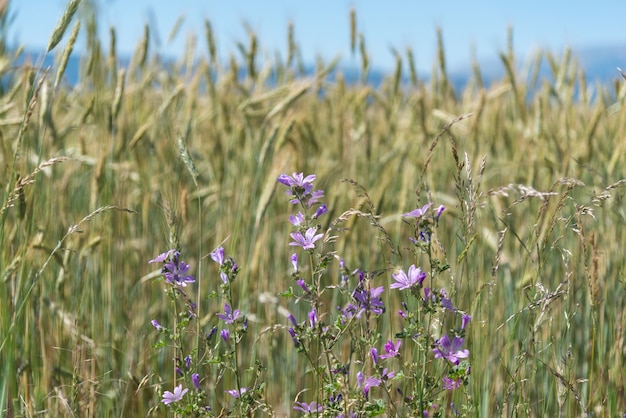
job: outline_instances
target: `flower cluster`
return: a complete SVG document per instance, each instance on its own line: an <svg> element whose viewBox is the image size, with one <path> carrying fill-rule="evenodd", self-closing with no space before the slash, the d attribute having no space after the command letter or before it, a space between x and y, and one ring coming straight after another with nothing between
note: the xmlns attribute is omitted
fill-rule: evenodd
<svg viewBox="0 0 626 418"><path fill-rule="evenodd" d="M417 238L411 237L410 240L414 245L418 246L430 243L433 225L438 224L439 220L445 209L445 205L440 205L433 214L430 210L432 203L427 203L420 208L419 207L407 213L402 214L402 217L415 219L415 230Z"/></svg>
<svg viewBox="0 0 626 418"><path fill-rule="evenodd" d="M359 283L352 293L352 297L356 305L348 305L350 306L354 306L356 310L355 315L358 319L364 312L370 312L377 315L382 315L385 311L384 302L382 301L381 296L384 291L384 287L380 286L373 288L367 288L362 271L359 275Z"/></svg>
<svg viewBox="0 0 626 418"><path fill-rule="evenodd" d="M313 190L313 183L316 179L316 175L309 175L305 177L302 173L293 172L293 177L282 173L277 179L278 182L288 187L287 194L291 198L289 203L296 204L300 204L304 211L308 212L311 207L319 202L324 196L324 190ZM321 239L324 235L317 233L319 228L312 223L328 211L326 204L320 204L312 215L308 215L299 211L296 215L290 215L289 220L291 224L295 227L295 231L289 234L293 240L289 244L290 246L301 247L305 250L312 250L316 247L315 243ZM292 255L292 262L294 266L294 270L298 271L297 259L297 255Z"/></svg>
<svg viewBox="0 0 626 418"><path fill-rule="evenodd" d="M329 233L348 229L330 229L325 240L318 221L329 209L322 201L325 192L314 188L315 176L296 172L291 176L282 173L276 180L286 187L290 203L300 207L288 218L292 228L289 245L299 250L290 255L288 273L295 284L279 296L290 298L294 310L279 306L279 311L288 321L287 325L276 325L267 329L286 331L297 352L303 355L316 386L315 401L306 402L299 397L309 388L300 388L292 409L307 416L319 415L339 417L374 416L427 416L431 413L439 414L447 391L454 391L467 384L471 370L465 332L472 318L452 304L455 288L450 297L444 288L435 287L439 276L448 266L431 252L432 241L437 242L434 232L445 209L443 205L434 210L431 202L401 215L415 228L415 235L409 239L415 246L408 249L416 260L428 260L424 270L414 264L394 269L388 284L385 274L387 268L376 271L349 268L337 251L326 249L337 239ZM176 379L173 390L164 392L161 401L177 414L202 416L211 410L199 408L209 374L203 379L194 367L218 367L214 376L232 375L234 383L221 393L233 406L226 414L250 415L253 405L260 405L263 389L255 377L240 376L241 357L237 357L248 326L248 318L234 305L232 285L239 271L237 263L220 247L209 254L218 267L222 302L220 312L213 316L210 331L204 330L207 347L186 354L180 330L192 317L177 321L172 331L154 319L151 325L162 335L174 339ZM182 261L178 250L169 250L149 262L163 262L162 274L173 297L183 296L188 301L184 288L196 280L189 273L190 266ZM449 324L461 317L460 325L442 336L432 324ZM401 304L391 311L401 317L387 322L381 320L399 297ZM328 266L336 260L339 266L332 275ZM391 324L386 328L402 327L394 333L380 325ZM326 312L327 306L337 306L337 312ZM257 370L257 378L262 368L261 364L248 370ZM397 292L384 297L386 289ZM390 402L385 402L379 395L384 395ZM200 357L193 361L192 355Z"/></svg>
<svg viewBox="0 0 626 418"><path fill-rule="evenodd" d="M181 253L177 250L171 249L150 260L149 263L164 263L161 272L168 286L165 291L175 303L181 296L187 308L187 312L180 315L180 320L175 323L173 330L169 330L155 319L150 320L152 325L163 337L171 339L176 351L174 358L174 369L178 377L190 381L196 391L192 392L181 383L174 387L173 391L163 391L161 402L177 411L181 410L178 403L186 399L191 403L191 410L199 414L205 414L211 410L209 406L204 404L203 400L206 394L202 389L200 374L193 371L195 366L191 354L185 354L183 335L183 331L196 316L196 305L188 296L185 289L189 283L195 283L194 277L188 274L190 268L188 264L181 260ZM164 341L160 341L156 346L161 347L165 345Z"/></svg>
<svg viewBox="0 0 626 418"><path fill-rule="evenodd" d="M365 271L356 269L352 274L357 277L357 283L350 295L352 300L343 307L339 306L337 308L340 315L338 319L340 324L344 325L353 317L360 319L364 313L367 316L373 314L377 316L382 315L385 311L384 303L381 296L385 289L384 286L371 287L371 281ZM347 281L349 277L345 276L341 281Z"/></svg>
<svg viewBox="0 0 626 418"><path fill-rule="evenodd" d="M219 266L219 271L220 277L224 285L225 285L233 281L236 277L239 271L239 267L232 257L225 257L225 251L223 247L219 247L210 253L212 260L216 262Z"/></svg>
<svg viewBox="0 0 626 418"><path fill-rule="evenodd" d="M299 203L307 208L318 202L319 200L323 198L324 194L323 190L313 190L313 183L316 179L316 175L309 175L305 177L302 173L293 172L293 177L285 174L280 175L277 180L289 188L286 193L291 197L290 203L295 204Z"/></svg>
<svg viewBox="0 0 626 418"><path fill-rule="evenodd" d="M358 340L352 340L351 345L380 338L369 329L386 311L382 296L386 287L375 283L376 274L357 269L350 273L343 259L333 253L332 258L338 258L341 275L340 284L321 287L320 277L324 270L326 257L318 248L318 243L323 237L314 222L318 217L327 212L327 205L320 205L312 216L308 210L323 197L323 191L314 189L315 175L305 176L301 173L295 173L291 176L280 174L278 181L288 187L287 193L292 204L300 204L302 211L289 216L289 222L294 228L289 246L300 247L316 258L308 257L312 264L308 269L302 270L297 252L291 255L292 275L304 295L297 300L304 300L312 305L307 315L308 321L299 324L293 315L289 313L288 318L292 325L287 330L298 351L304 353L314 369L321 370L311 355L322 347L333 347L342 335L351 335ZM402 301L402 308L397 311L407 325L403 331L395 334L399 339L387 339L381 352L372 343L367 350L373 366L356 372L356 389L360 392L361 400L354 410L366 410L373 415L388 413L385 409L378 409L380 404L370 400L373 388L379 387L384 391L390 391L392 382L410 377L391 370L392 363L401 360L404 337L422 347L433 346L431 357L444 360L440 367L446 370L440 381L443 390L454 390L466 383L470 368L466 361L469 357L469 350L463 348L465 327L469 324L470 316L463 314L461 327L451 336L445 335L436 340L423 326L424 320L420 315L458 315L459 311L454 306L445 289L434 289L423 285L428 276L433 283L435 276L449 267L438 260L433 260L430 249L432 234L446 207L442 205L433 211L431 202L401 216L414 221L416 238L409 238L416 245L412 253L423 252L431 259L429 274L413 263L407 270L398 269L391 274L393 280L388 288L403 291L403 297L413 298L418 304L417 312L412 311L406 301ZM323 411L331 416L352 416L353 412L341 403L348 388L340 390L338 384L334 384L324 404L297 402L293 409L308 414L315 414ZM324 290L330 288L339 289L348 299L347 303L337 307L338 318L330 326L320 323L320 297ZM431 400L422 399L417 395L426 388L414 390L413 395L405 395L405 401L426 416L428 408L436 408L436 404ZM336 361L330 372L328 383L334 381L333 374L350 375L350 364ZM424 356L423 364L413 366L417 371L433 362ZM307 282L300 275L305 271L312 271L312 281ZM425 381L418 375L412 378L424 384L435 380L431 377ZM351 326L358 326L365 334L360 335L355 329L349 330ZM351 278L357 278L354 287L350 287ZM400 394L402 385L395 388Z"/></svg>
<svg viewBox="0 0 626 418"><path fill-rule="evenodd" d="M166 282L183 287L187 287L187 283L192 283L196 281L193 276L187 274L189 267L184 261L180 260L180 251L172 249L159 255L155 258L149 261L149 263L153 263L160 262L164 263L162 268L162 272Z"/></svg>

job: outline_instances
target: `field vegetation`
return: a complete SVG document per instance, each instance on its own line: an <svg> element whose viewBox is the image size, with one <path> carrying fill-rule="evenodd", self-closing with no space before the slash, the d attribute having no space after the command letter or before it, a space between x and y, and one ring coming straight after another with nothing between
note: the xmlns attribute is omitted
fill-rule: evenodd
<svg viewBox="0 0 626 418"><path fill-rule="evenodd" d="M617 71L614 85L592 84L567 50L560 56L540 52L520 68L511 44L500 56L506 77L485 86L478 64L464 90L454 90L446 69L443 35L438 33L439 53L428 79L415 72L414 50L394 50L397 66L379 86L367 82L372 63L355 14L345 19L352 27L351 48L361 62L360 81L348 84L338 63L319 60L314 74L305 71L293 26L284 53L268 55L253 32L233 51L218 51L209 20L201 37L190 37L186 51L174 62L153 53L150 27L127 67L119 64L113 27L106 46L96 35L96 21L88 9L71 0L45 54L55 57L55 66L15 65L18 52L1 44L0 139L0 410L2 416L144 416L148 415L285 416L353 414L415 416L422 414L477 417L620 416L626 411L624 321L626 313L624 271L626 156L626 83ZM327 212L314 217L318 204L306 206L308 190L301 189L307 224L322 236L308 249L290 245L298 226L289 220L299 209L285 194L294 173L313 174ZM440 337L453 328L463 333L468 365L454 390L443 390L441 378L452 366L434 355ZM380 299L386 310L342 323L340 311L364 282L369 290L384 286ZM413 264L429 274L423 286L447 291L428 312L422 285L403 290L388 287ZM163 279L160 261L147 263L172 248L179 251L195 281L188 283ZM68 85L63 79L67 58L80 31L88 38L77 85ZM386 341L402 340L399 357L386 358L382 373L369 349L384 353ZM410 321L397 313L433 318L415 334L403 333ZM446 299L472 320L460 330L461 317L445 307ZM401 216L431 203L426 217ZM9 24L5 5L1 21L4 35ZM550 77L539 75L542 62L550 67ZM293 253L299 254L299 267L292 265ZM190 392L173 393L179 383ZM359 370L372 377L364 385Z"/></svg>

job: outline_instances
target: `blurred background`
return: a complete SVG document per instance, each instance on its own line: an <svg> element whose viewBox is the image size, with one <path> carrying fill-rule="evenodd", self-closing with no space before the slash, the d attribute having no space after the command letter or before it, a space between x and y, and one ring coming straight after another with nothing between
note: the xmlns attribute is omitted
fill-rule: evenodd
<svg viewBox="0 0 626 418"><path fill-rule="evenodd" d="M591 2L551 1L498 2L482 1L386 1L326 0L311 2L299 2L286 0L225 2L190 0L177 2L156 0L91 0L82 7L96 9L99 34L104 45L108 45L109 28L116 28L118 54L130 56L142 37L145 24L149 24L151 31L151 47L165 58L175 59L182 54L190 35L203 40L205 18L210 21L216 37L218 55L226 62L229 53L237 49L237 43L246 40L250 30L260 38L260 55L272 59L277 53L286 56L289 22L293 23L295 39L299 45L304 64L313 67L318 57L327 61L340 56L343 69L360 66L358 56L350 51L350 10L356 10L356 31L364 36L370 56L374 80L377 72L392 72L395 63L393 49L401 53L409 47L414 52L417 71L428 75L437 56L436 28L442 29L449 72L452 78L461 79L469 77L471 61L480 63L486 77L497 78L503 74L497 54L506 49L508 28L513 27L513 41L519 65L524 65L539 48L560 55L567 45L572 48L575 57L590 79L611 80L618 75L615 67L626 67L626 39L623 29L623 18L626 14L626 3L606 0ZM23 44L30 55L43 54L50 34L65 7L66 0L22 0L10 2L12 21L8 35L10 44ZM86 37L81 33L76 48L77 53L85 49ZM198 47L197 54L206 54L206 48Z"/></svg>

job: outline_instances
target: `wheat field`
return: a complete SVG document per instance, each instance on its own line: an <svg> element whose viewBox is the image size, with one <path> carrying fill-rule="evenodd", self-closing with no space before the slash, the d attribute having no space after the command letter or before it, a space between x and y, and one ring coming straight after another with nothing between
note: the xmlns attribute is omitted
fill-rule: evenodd
<svg viewBox="0 0 626 418"><path fill-rule="evenodd" d="M358 28L352 27L352 43L361 60L360 81L347 82L338 62L318 62L315 73L305 72L294 38L286 55L261 60L259 40L252 32L227 62L219 62L210 21L204 34L175 62L151 53L149 26L127 67L116 56L114 28L107 46L97 38L95 18L76 14L80 1L71 0L44 53L55 58L55 66L44 69L41 60L16 67L17 53L1 44L0 137L0 234L3 244L0 256L0 410L3 416L201 416L197 409L177 410L161 401L181 378L171 345L161 345L151 320L167 323L178 308L151 259L172 248L180 249L196 280L185 288L198 313L187 329L194 331L194 361L202 357L205 336L219 324L224 305L219 271L209 255L221 245L240 268L227 297L246 317L246 334L233 352L237 373L225 366L202 376L202 390L193 395L212 406L211 416L299 416L295 400L315 399L328 410L327 392L289 336L285 308L304 322L309 309L287 293L300 291L292 275L289 216L294 213L277 178L283 173L316 174L316 186L324 190L328 212L316 220L326 249L336 255L325 267L324 286L335 286L341 278L340 256L351 269L381 272L371 283L388 288L395 268L428 267L429 257L409 251L412 229L401 215L429 202L445 205L427 255L448 264L437 279L458 307L473 317L465 338L472 370L463 388L442 395L434 416L620 416L626 412L623 321L625 316L624 243L626 136L626 82L617 71L613 85L599 85L588 80L568 50L558 56L540 52L522 69L511 46L499 56L506 76L486 86L478 64L464 90L456 90L447 75L443 34L439 33L439 57L427 79L416 73L411 49L396 53L397 67L377 87L369 83L370 58ZM409 402L378 387L354 404L354 416L409 416ZM70 86L62 77L79 30L87 33L88 49L81 58L79 82ZM350 296L330 288L320 300L319 322L334 323L337 304ZM389 314L375 323L380 346L398 332L401 320ZM245 407L225 391L249 382L256 390ZM402 293L385 290L382 298L390 313L398 310ZM408 374L409 353L393 369ZM354 353L352 366L371 361ZM549 65L551 76L540 76L541 63Z"/></svg>

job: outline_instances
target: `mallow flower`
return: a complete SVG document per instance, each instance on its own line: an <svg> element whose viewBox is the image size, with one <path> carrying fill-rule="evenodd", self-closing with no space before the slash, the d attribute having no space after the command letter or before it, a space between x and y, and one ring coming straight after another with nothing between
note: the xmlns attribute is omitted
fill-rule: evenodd
<svg viewBox="0 0 626 418"><path fill-rule="evenodd" d="M289 234L295 240L288 245L293 246L301 246L304 250L314 249L315 245L314 243L323 237L323 234L317 234L316 236L317 229L313 227L308 228L304 235L298 231Z"/></svg>
<svg viewBox="0 0 626 418"><path fill-rule="evenodd" d="M438 340L437 341L437 346L433 350L435 358L443 358L454 364L458 364L461 358L465 358L469 357L469 350L465 349L461 350L464 340L465 339L455 336L451 341L448 335L445 335Z"/></svg>
<svg viewBox="0 0 626 418"><path fill-rule="evenodd" d="M167 391L164 392L162 402L167 405L173 403L180 401L183 397L188 391L188 389L187 388L183 389L182 384L179 385L175 387L173 392Z"/></svg>
<svg viewBox="0 0 626 418"><path fill-rule="evenodd" d="M392 274L392 278L396 281L390 285L390 289L398 289L400 290L409 289L416 285L421 286L426 277L426 273L421 271L421 268L416 268L415 265L411 265L408 270L408 274L401 270L397 272Z"/></svg>

